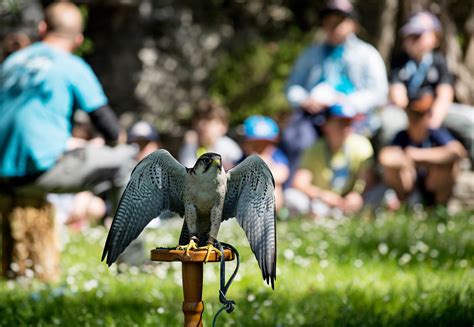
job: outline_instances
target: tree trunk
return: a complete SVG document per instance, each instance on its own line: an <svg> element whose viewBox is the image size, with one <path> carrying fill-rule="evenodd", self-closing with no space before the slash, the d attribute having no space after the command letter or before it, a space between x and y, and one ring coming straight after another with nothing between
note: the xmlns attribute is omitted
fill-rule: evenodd
<svg viewBox="0 0 474 327"><path fill-rule="evenodd" d="M395 43L396 29L396 18L399 7L398 0L385 0L385 4L381 18L380 25L381 25L381 29L379 37L377 44L377 48L379 51L385 63L388 64L390 57L391 53Z"/></svg>
<svg viewBox="0 0 474 327"><path fill-rule="evenodd" d="M456 97L459 102L471 104L473 103L474 86L474 77L472 71L467 67L463 61L463 53L457 38L458 38L458 31L456 25L447 9L447 1L443 0L441 4L441 11L440 16L443 27L444 35L444 50L449 69L457 78L455 85L455 93ZM468 60L473 60L466 57L466 64Z"/></svg>

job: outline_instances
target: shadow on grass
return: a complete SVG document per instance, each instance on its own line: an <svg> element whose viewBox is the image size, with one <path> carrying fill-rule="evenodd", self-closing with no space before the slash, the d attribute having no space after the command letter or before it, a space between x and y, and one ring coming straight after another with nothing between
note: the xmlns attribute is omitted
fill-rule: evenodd
<svg viewBox="0 0 474 327"><path fill-rule="evenodd" d="M250 290L243 290L242 296L235 298L237 305L235 311L230 314L223 313L219 319L219 326L235 325L240 326L419 326L451 325L456 326L469 326L474 320L473 290L469 288L441 289L428 294L417 289L395 290L388 295L381 296L376 294L371 290L358 290L349 287L339 290L326 290L310 289L300 295L291 293L281 297L269 291L265 291L249 299ZM38 298L11 294L0 302L1 326L12 326L64 325L71 326L178 326L182 325L181 303L182 299L180 294L160 300L156 299L146 300L139 297L139 293L131 297L109 294L99 298L96 291L63 296L52 296L45 293ZM213 314L218 310L219 306L216 299L207 300L204 318L207 326L211 324Z"/></svg>

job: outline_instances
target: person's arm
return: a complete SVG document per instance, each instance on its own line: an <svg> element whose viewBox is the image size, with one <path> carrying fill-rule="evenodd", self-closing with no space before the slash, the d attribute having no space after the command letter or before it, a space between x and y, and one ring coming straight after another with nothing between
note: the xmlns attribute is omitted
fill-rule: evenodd
<svg viewBox="0 0 474 327"><path fill-rule="evenodd" d="M107 144L112 145L116 144L121 136L117 117L108 104L108 100L100 83L97 77L90 66L81 58L73 56L71 60L71 66L68 75L70 86L76 103L80 109L88 113L92 123L103 136Z"/></svg>
<svg viewBox="0 0 474 327"><path fill-rule="evenodd" d="M300 103L306 100L309 96L309 92L305 89L304 85L305 85L312 67L311 66L311 56L312 52L314 52L313 48L308 48L300 55L292 69L285 88L285 94L289 102L294 109L300 107Z"/></svg>
<svg viewBox="0 0 474 327"><path fill-rule="evenodd" d="M396 106L403 109L407 107L409 101L408 99L407 90L404 84L402 83L395 83L390 85L389 92L389 98L390 102L394 104Z"/></svg>
<svg viewBox="0 0 474 327"><path fill-rule="evenodd" d="M384 105L386 103L388 92L388 84L385 65L379 53L374 48L370 48L370 50L362 51L358 54L359 60L359 64L364 66L364 84L356 91L342 98L355 108L358 113L364 114L371 110L375 107Z"/></svg>
<svg viewBox="0 0 474 327"><path fill-rule="evenodd" d="M293 179L292 186L305 194L310 198L313 199L320 195L320 188L312 184L313 174L309 170L305 169L298 169Z"/></svg>
<svg viewBox="0 0 474 327"><path fill-rule="evenodd" d="M296 173L293 182L293 187L299 190L305 194L311 199L319 199L325 203L333 207L344 207L344 200L341 196L336 193L329 190L324 190L316 186L311 183L313 175L309 170L303 169L299 169Z"/></svg>
<svg viewBox="0 0 474 327"><path fill-rule="evenodd" d="M275 182L276 185L282 185L288 178L289 174L289 170L287 166L283 164L273 162L272 160L266 161L265 158L262 158L267 164L269 168L273 175Z"/></svg>
<svg viewBox="0 0 474 327"><path fill-rule="evenodd" d="M415 163L426 164L439 164L437 165L449 164L460 159L465 157L467 155L466 151L463 146L458 140L454 140L444 145L431 148L423 148L407 147L405 151L408 157L412 159Z"/></svg>
<svg viewBox="0 0 474 327"><path fill-rule="evenodd" d="M282 158L281 153L277 152L281 150L276 149L272 146L268 146L262 153L260 156L265 162L269 168L273 175L276 185L281 185L288 179L289 175L288 161L286 157Z"/></svg>
<svg viewBox="0 0 474 327"><path fill-rule="evenodd" d="M103 136L105 140L107 145L116 145L118 142L120 134L120 129L117 117L111 108L107 104L93 111L89 112L89 116L93 125Z"/></svg>
<svg viewBox="0 0 474 327"><path fill-rule="evenodd" d="M447 114L454 97L453 78L452 74L449 70L446 60L441 53L434 53L434 64L438 71L439 77L437 82L437 86L435 90L435 99L432 108L432 115L430 123L430 127L434 129L439 128L442 124Z"/></svg>
<svg viewBox="0 0 474 327"><path fill-rule="evenodd" d="M383 147L379 154L378 159L379 164L385 168L399 169L403 167L410 162L406 156L402 148L398 146L393 145Z"/></svg>
<svg viewBox="0 0 474 327"><path fill-rule="evenodd" d="M454 91L452 85L448 84L441 84L436 87L435 93L436 91L436 97L432 107L432 115L430 123L430 128L439 128L442 124L448 112L448 110L453 100L454 96Z"/></svg>

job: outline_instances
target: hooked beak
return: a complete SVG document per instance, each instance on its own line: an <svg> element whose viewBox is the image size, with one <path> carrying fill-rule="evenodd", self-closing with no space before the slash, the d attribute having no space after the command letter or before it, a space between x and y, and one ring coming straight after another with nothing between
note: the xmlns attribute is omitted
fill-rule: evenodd
<svg viewBox="0 0 474 327"><path fill-rule="evenodd" d="M222 167L222 161L219 159L214 159L212 163L212 165L214 165L218 167L220 170Z"/></svg>

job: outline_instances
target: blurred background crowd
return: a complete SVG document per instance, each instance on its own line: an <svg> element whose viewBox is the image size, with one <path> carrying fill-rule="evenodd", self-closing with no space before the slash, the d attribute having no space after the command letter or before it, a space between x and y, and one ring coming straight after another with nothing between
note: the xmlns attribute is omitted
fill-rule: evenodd
<svg viewBox="0 0 474 327"><path fill-rule="evenodd" d="M460 175L466 185L458 200L462 208L472 208L473 175L470 168L474 152L474 36L474 11L458 9L464 1L375 1L351 3L347 0L331 0L324 4L284 1L188 2L144 1L17 1L2 3L2 69L0 75L0 186L2 218L31 220L27 213L10 214L24 202L33 207L53 206L56 223L80 231L90 224L109 223L131 171L139 160L159 148L166 148L185 166L192 167L199 156L207 151L221 153L225 169L230 169L249 155L259 155L267 163L275 178L278 216L282 219L301 217L340 217L381 210L397 210L402 207L448 205ZM38 230L25 230L18 237L18 226L9 226L2 219L2 230L21 240ZM21 248L11 249L13 242L3 237L3 252L21 257ZM144 253L138 240L134 246ZM132 253L126 261L138 257Z"/></svg>

